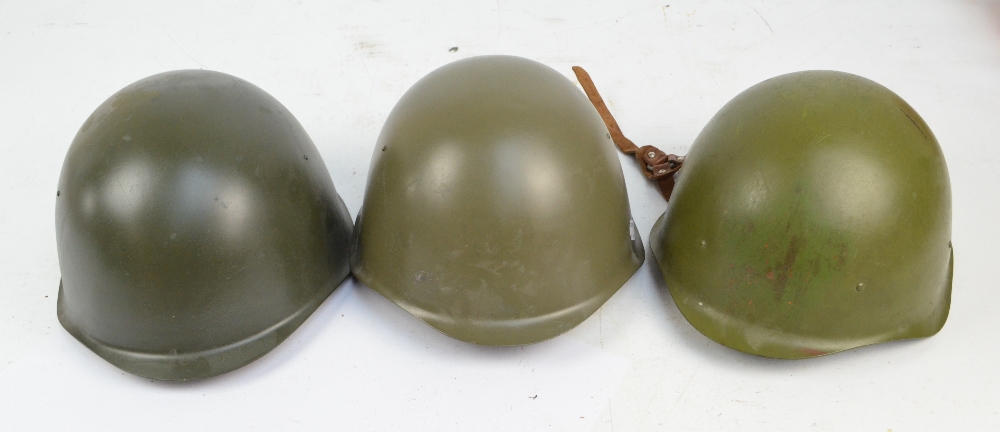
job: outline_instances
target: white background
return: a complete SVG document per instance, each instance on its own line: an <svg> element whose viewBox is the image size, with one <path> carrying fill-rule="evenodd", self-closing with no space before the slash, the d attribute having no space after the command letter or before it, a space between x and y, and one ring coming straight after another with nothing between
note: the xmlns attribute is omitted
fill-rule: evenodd
<svg viewBox="0 0 1000 432"><path fill-rule="evenodd" d="M637 430L1000 431L1000 292L997 288L1000 221L1000 2L952 1L662 1L511 1L201 2L0 2L0 430L533 430L632 431ZM834 69L866 76L896 91L918 111L938 137L950 170L953 192L955 268L952 310L945 328L933 338L884 344L809 360L783 361L746 355L721 346L700 335L678 314L651 259L589 320L560 338L523 348L485 348L454 341L434 331L361 284L348 281L305 324L274 352L236 372L190 384L155 383L125 374L99 359L66 334L54 316L59 273L54 236L54 194L64 154L80 125L104 99L131 82L169 69L206 68L240 76L269 92L289 108L310 133L352 215L359 211L375 138L393 103L421 76L455 59L484 54L512 54L539 60L572 78L571 65L587 67L625 132L633 141L683 155L701 128L723 104L745 88L774 75L806 69ZM633 213L644 238L666 205L628 157L622 157Z"/></svg>

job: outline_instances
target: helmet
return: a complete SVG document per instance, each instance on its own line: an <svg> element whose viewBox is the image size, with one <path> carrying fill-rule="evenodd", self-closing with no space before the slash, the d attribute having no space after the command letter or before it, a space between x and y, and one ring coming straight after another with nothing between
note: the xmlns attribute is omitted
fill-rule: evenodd
<svg viewBox="0 0 1000 432"><path fill-rule="evenodd" d="M312 141L288 110L264 91L240 79L217 72L190 70L158 74L129 85L104 102L84 123L66 155L56 196L56 226L61 280L57 315L65 329L104 359L130 373L161 380L186 380L217 375L240 367L267 353L299 326L348 274L351 220Z"/></svg>
<svg viewBox="0 0 1000 432"><path fill-rule="evenodd" d="M652 248L674 301L688 321L708 337L724 345L752 354L781 358L806 358L891 340L932 336L942 328L948 315L952 282L951 205L949 177L940 146L922 118L897 95L875 82L851 74L829 71L810 71L784 75L759 83L734 98L707 124L690 149L665 214L656 223L651 234Z"/></svg>
<svg viewBox="0 0 1000 432"><path fill-rule="evenodd" d="M359 279L418 318L453 338L484 345L518 345L542 341L566 332L591 315L629 279L645 259L642 244L632 221L621 168L601 119L582 92L564 76L540 63L512 56L484 56L457 61L432 72L409 89L389 115L376 144L363 205L356 223L352 252L352 270Z"/></svg>

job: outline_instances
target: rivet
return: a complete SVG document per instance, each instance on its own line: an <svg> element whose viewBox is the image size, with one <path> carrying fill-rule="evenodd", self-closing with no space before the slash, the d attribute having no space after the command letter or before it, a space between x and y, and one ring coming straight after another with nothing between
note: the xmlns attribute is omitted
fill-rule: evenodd
<svg viewBox="0 0 1000 432"><path fill-rule="evenodd" d="M861 291L863 291L865 287L864 283L860 283L856 285L856 290L860 292Z"/></svg>
<svg viewBox="0 0 1000 432"><path fill-rule="evenodd" d="M656 153L654 152L650 152L646 155L650 158L654 158L656 157Z"/></svg>
<svg viewBox="0 0 1000 432"><path fill-rule="evenodd" d="M664 174L668 171L665 169L660 169L658 172L658 174Z"/></svg>

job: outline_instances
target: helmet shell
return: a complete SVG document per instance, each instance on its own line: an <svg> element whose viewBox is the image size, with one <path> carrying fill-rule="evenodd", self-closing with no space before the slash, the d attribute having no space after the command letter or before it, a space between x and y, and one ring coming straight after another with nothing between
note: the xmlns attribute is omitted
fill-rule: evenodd
<svg viewBox="0 0 1000 432"><path fill-rule="evenodd" d="M948 315L952 279L951 202L949 178L942 151L926 123L903 99L877 83L855 75L830 71L807 71L779 76L755 85L730 101L707 125L692 145L666 213L656 223L651 234L652 249L674 300L686 319L706 336L722 344L752 354L782 358L811 357L890 340L931 336L941 329Z"/></svg>
<svg viewBox="0 0 1000 432"><path fill-rule="evenodd" d="M208 377L240 367L270 351L300 325L349 273L349 242L352 222L311 139L287 109L264 91L240 79L217 72L190 70L158 74L129 85L104 102L85 122L70 147L63 166L56 201L56 230L62 278L58 303L58 319L68 331L100 356L129 373L162 380L183 380Z"/></svg>
<svg viewBox="0 0 1000 432"><path fill-rule="evenodd" d="M420 319L448 335L461 340L486 345L521 345L548 339L568 331L592 314L631 277L645 259L641 241L632 221L620 164L603 122L584 94L563 75L537 62L512 56L485 56L458 61L438 69L416 83L398 102L382 129L373 156L364 202L356 223L351 270L363 282Z"/></svg>

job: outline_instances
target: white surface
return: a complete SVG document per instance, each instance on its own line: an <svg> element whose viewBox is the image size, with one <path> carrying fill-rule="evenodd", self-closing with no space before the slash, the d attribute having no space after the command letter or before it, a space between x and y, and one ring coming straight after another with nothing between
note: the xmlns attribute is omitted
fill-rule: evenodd
<svg viewBox="0 0 1000 432"><path fill-rule="evenodd" d="M0 406L10 409L0 421L5 430L140 430L147 431L304 430L362 430L395 431L440 429L498 431L539 429L572 430L591 426L629 366L628 360L569 338L518 348L481 347L451 339L427 326L410 326L409 314L372 291L349 282L341 287L293 336L264 358L234 372L209 379L185 383L169 383L140 378L121 371L88 350L66 332L56 332L31 353L9 368L0 380Z"/></svg>
<svg viewBox="0 0 1000 432"><path fill-rule="evenodd" d="M5 2L0 8L0 430L29 430L34 422L71 429L123 430L131 420L157 425L191 422L206 412L210 421L249 427L232 419L257 419L260 429L323 429L392 430L471 430L470 418L497 430L549 429L580 430L758 430L879 431L1000 430L1000 337L1000 291L995 288L1000 242L1000 146L1000 3L965 1L892 1L696 2L692 1L518 2L502 1L410 2L163 2L159 5ZM53 225L54 192L65 151L83 120L108 96L133 81L166 70L203 67L239 76L270 92L295 114L315 141L348 208L356 215L363 195L369 160L382 120L409 85L433 69L457 58L496 53L520 55L541 61L571 77L570 65L586 66L630 139L682 155L706 121L737 92L774 75L805 69L835 69L866 76L896 91L920 113L939 139L951 171L954 211L955 278L951 316L941 333L929 339L884 344L805 361L770 360L737 353L703 337L680 317L651 260L599 312L565 336L526 349L486 349L448 340L362 286L345 285L282 346L253 365L222 377L188 385L148 384L108 366L65 334L55 319L55 297L59 276ZM622 159L636 223L645 237L665 204L627 157ZM96 413L81 408L104 401L109 405ZM532 374L521 374L525 360L537 366ZM364 376L343 367L357 364Z"/></svg>

